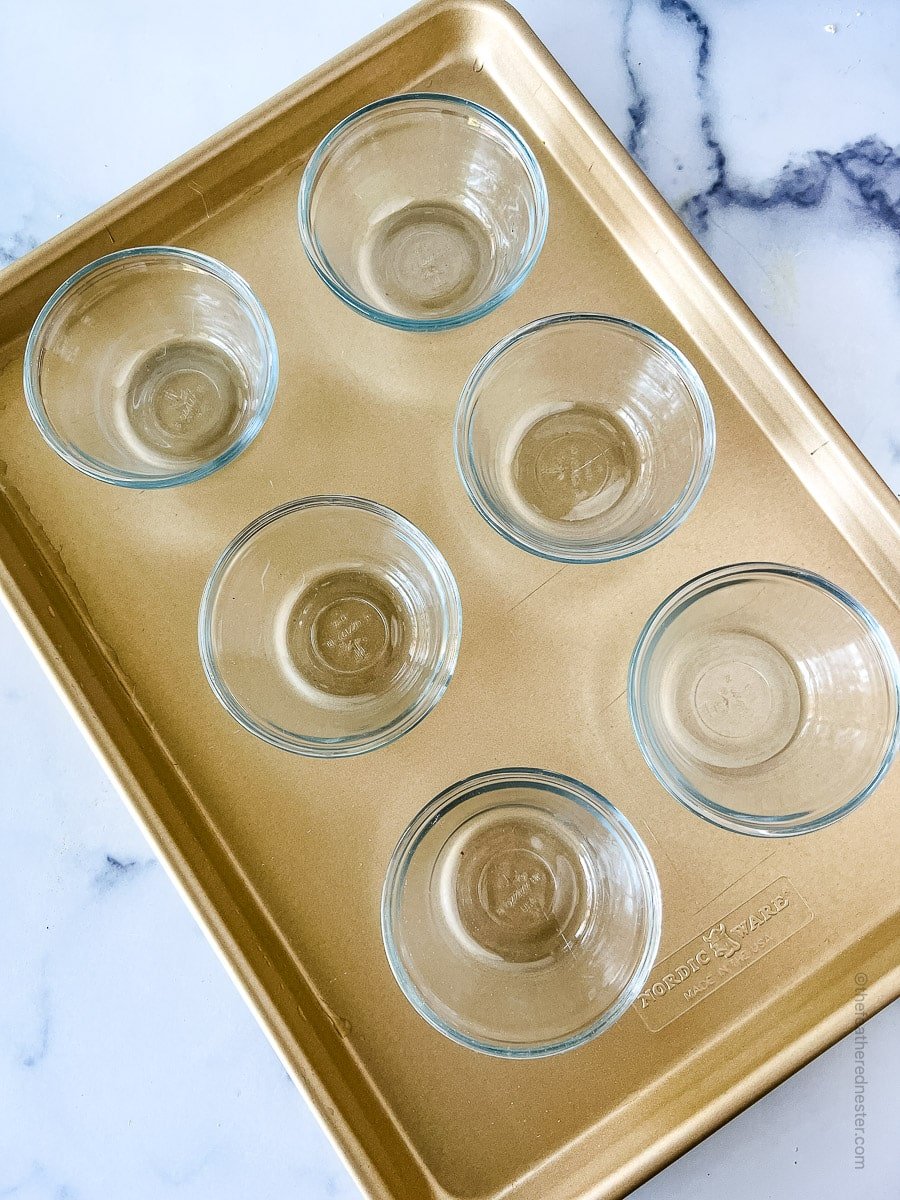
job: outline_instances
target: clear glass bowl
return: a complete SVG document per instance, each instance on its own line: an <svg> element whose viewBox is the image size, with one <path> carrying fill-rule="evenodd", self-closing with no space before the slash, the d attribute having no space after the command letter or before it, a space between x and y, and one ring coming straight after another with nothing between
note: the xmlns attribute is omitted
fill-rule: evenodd
<svg viewBox="0 0 900 1200"><path fill-rule="evenodd" d="M302 178L298 203L301 240L311 263L327 286L354 310L371 319L400 329L432 331L464 325L490 312L515 292L533 267L544 241L548 218L547 188L535 157L520 135L498 115L471 101L438 93L412 93L379 100L350 115L328 134L310 158Z"/></svg>
<svg viewBox="0 0 900 1200"><path fill-rule="evenodd" d="M455 416L455 455L461 479L476 509L497 532L520 548L548 559L569 563L597 563L623 558L653 546L680 526L699 499L711 471L716 446L712 406L699 376L680 352L661 336L629 321L599 314L567 313L542 318L509 335L481 359L464 387Z"/></svg>
<svg viewBox="0 0 900 1200"><path fill-rule="evenodd" d="M577 1047L611 1026L640 994L657 953L661 926L661 896L655 868L644 844L628 821L601 795L574 779L542 770L502 769L472 776L441 793L413 819L392 855L383 890L382 928L387 957L400 987L421 1016L446 1036L471 1049L508 1058L537 1058Z"/></svg>
<svg viewBox="0 0 900 1200"><path fill-rule="evenodd" d="M722 567L685 584L660 605L642 631L631 660L628 687L630 713L638 743L651 769L665 788L692 811L727 830L763 836L789 836L821 828L847 814L869 796L887 770L898 746L898 659L879 623L855 600L837 586L810 572L775 564L750 564Z"/></svg>
<svg viewBox="0 0 900 1200"><path fill-rule="evenodd" d="M319 496L293 501L263 515L241 532L224 551L207 582L199 612L199 644L204 671L217 698L245 728L276 747L313 757L346 757L382 747L410 730L429 713L448 687L457 659L461 633L461 606L457 586L447 563L431 541L405 518L377 503L350 496Z"/></svg>
<svg viewBox="0 0 900 1200"><path fill-rule="evenodd" d="M30 334L25 353L24 386L30 412L44 438L65 461L95 479L136 489L165 487L199 480L233 459L255 438L271 409L278 379L278 357L273 331L264 309L243 279L215 259L187 250L167 246L119 250L84 267L58 288L42 309Z"/></svg>

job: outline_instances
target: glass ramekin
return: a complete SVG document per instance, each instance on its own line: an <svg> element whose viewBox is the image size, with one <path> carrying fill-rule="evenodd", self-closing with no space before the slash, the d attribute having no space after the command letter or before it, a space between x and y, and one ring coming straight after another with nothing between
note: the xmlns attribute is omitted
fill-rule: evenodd
<svg viewBox="0 0 900 1200"><path fill-rule="evenodd" d="M647 849L627 819L596 791L569 777L540 770L519 768L490 771L470 777L442 792L412 820L391 857L382 897L382 930L388 961L400 987L422 1017L447 1037L469 1048L505 1058L537 1058L576 1048L611 1026L639 996L657 954L661 924L661 897L657 875Z"/></svg>
<svg viewBox="0 0 900 1200"><path fill-rule="evenodd" d="M60 286L43 307L27 340L23 382L30 413L46 441L67 462L93 479L136 489L167 487L199 480L234 459L257 436L272 406L278 379L278 354L268 316L247 283L222 263L194 251L157 246L122 250L88 264Z"/></svg>
<svg viewBox="0 0 900 1200"><path fill-rule="evenodd" d="M389 97L368 105L344 119L325 137L310 159L302 176L298 206L300 234L308 259L327 286L352 309L373 320L407 331L435 331L464 325L487 314L512 295L530 272L542 247L548 223L548 200L545 182L534 155L520 135L502 117L471 101L437 93L418 92Z"/></svg>
<svg viewBox="0 0 900 1200"><path fill-rule="evenodd" d="M541 557L565 563L598 563L622 558L652 547L679 527L697 503L709 477L715 453L715 426L712 408L702 381L683 354L661 336L630 321L598 313L563 313L542 318L509 335L485 354L465 385L457 409L454 441L458 470L469 497L486 522L512 544Z"/></svg>
<svg viewBox="0 0 900 1200"><path fill-rule="evenodd" d="M210 575L199 608L199 644L202 663L212 690L230 714L248 730L275 747L316 758L345 757L381 748L409 731L433 709L451 681L459 650L462 614L458 588L448 565L433 543L407 519L374 501L348 496L316 496L290 502L259 517L229 544Z"/></svg>
<svg viewBox="0 0 900 1200"><path fill-rule="evenodd" d="M628 684L629 707L635 735L647 763L664 787L691 811L728 830L768 837L796 835L818 830L851 812L871 794L891 764L898 745L898 658L885 633L869 612L845 591L812 572L778 564L748 563L722 567L683 585L659 606L641 633L631 659Z"/></svg>

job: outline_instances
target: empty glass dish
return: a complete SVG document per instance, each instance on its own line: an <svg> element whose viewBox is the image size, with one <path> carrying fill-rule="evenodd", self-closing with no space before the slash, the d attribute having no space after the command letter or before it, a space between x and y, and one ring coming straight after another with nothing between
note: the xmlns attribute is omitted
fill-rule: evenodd
<svg viewBox="0 0 900 1200"><path fill-rule="evenodd" d="M728 566L705 574L676 590L653 614L638 640L629 669L629 707L637 739L649 766L671 794L697 814L729 830L765 836L799 835L829 824L854 809L872 792L890 764L898 745L898 660L885 634L873 617L845 591L815 574L787 566L763 563Z"/></svg>
<svg viewBox="0 0 900 1200"><path fill-rule="evenodd" d="M388 959L398 983L417 1011L441 1033L472 1049L510 1058L538 1058L576 1047L611 1026L640 993L656 955L660 936L661 900L657 874L645 846L628 821L609 802L586 785L565 776L533 769L503 769L472 776L441 793L412 820L392 856L382 895L382 929Z"/></svg>
<svg viewBox="0 0 900 1200"><path fill-rule="evenodd" d="M204 255L172 247L148 247L118 251L83 267L57 290L42 309L28 339L23 380L29 409L44 438L63 459L92 478L132 488L166 487L200 479L233 459L255 438L271 409L278 378L277 348L269 319L249 286L228 267Z"/></svg>
<svg viewBox="0 0 900 1200"><path fill-rule="evenodd" d="M436 330L463 325L488 313L515 292L530 271L543 245L548 219L547 187L533 154L519 134L496 114L471 101L435 93L412 93L382 99L348 116L327 135L311 157L302 177L299 198L300 235L311 264L330 289L356 311L374 320L407 330Z"/></svg>
<svg viewBox="0 0 900 1200"><path fill-rule="evenodd" d="M697 503L712 468L716 432L711 405L702 381L683 355L662 337L627 320L596 314L571 313L545 317L509 335L479 361L462 392L456 415L455 454L462 481L474 505L489 524L514 545L546 558L569 563L597 563L621 558L649 548L676 530Z"/></svg>
<svg viewBox="0 0 900 1200"><path fill-rule="evenodd" d="M431 711L448 686L457 659L461 629L461 607L456 583L444 558L429 539L405 518L374 502L349 496L321 496L292 501L260 517L235 538L221 556L206 585L199 612L200 653L207 677L220 702L245 728L276 747L313 757L343 757L377 749L406 733Z"/></svg>

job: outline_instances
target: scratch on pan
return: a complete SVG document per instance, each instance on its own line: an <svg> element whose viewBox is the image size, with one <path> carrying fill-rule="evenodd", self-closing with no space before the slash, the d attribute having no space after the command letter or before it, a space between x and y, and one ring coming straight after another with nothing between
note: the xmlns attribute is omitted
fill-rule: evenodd
<svg viewBox="0 0 900 1200"><path fill-rule="evenodd" d="M647 834L651 837L661 855L666 859L673 871L676 877L681 878L681 872L677 864L667 851L664 845L659 841L650 825L646 821L642 823L642 827Z"/></svg>
<svg viewBox="0 0 900 1200"><path fill-rule="evenodd" d="M704 908L708 908L749 875L753 872L758 870L762 865L775 855L778 851L773 851L759 862L755 864L735 880L730 883L715 896L708 900L705 900L696 911L694 915L698 915Z"/></svg>
<svg viewBox="0 0 900 1200"><path fill-rule="evenodd" d="M188 187L199 196L203 205L206 219L209 219L210 214L204 193L199 187L194 184L189 182Z"/></svg>
<svg viewBox="0 0 900 1200"><path fill-rule="evenodd" d="M625 695L626 689L623 688L620 692L604 705L597 715L600 715Z"/></svg>
<svg viewBox="0 0 900 1200"><path fill-rule="evenodd" d="M554 579L566 569L567 564L563 564L559 569L515 603L511 607L508 611L510 612L521 605L543 587Z"/></svg>

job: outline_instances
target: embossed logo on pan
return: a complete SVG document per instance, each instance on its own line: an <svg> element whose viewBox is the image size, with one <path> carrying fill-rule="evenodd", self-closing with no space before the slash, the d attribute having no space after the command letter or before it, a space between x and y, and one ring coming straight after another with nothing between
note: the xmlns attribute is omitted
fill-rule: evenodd
<svg viewBox="0 0 900 1200"><path fill-rule="evenodd" d="M812 918L812 911L787 878L782 877L734 909L721 920L710 926L656 966L646 988L634 1006L647 1026L654 1031L662 1029L807 924Z"/></svg>

